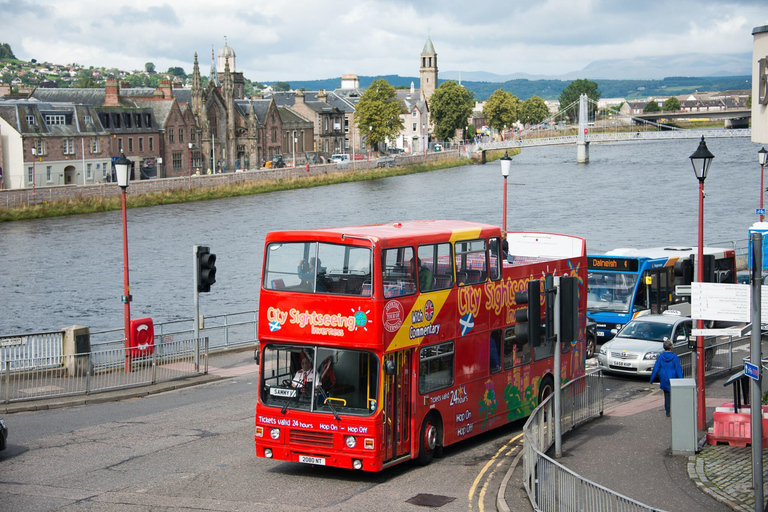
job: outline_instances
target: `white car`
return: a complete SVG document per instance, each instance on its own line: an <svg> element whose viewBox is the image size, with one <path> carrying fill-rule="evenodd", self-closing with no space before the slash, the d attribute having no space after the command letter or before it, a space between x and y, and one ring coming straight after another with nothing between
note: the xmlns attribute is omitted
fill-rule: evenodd
<svg viewBox="0 0 768 512"><path fill-rule="evenodd" d="M330 160L332 163L336 163L347 162L350 160L350 156L347 154L333 154Z"/></svg>
<svg viewBox="0 0 768 512"><path fill-rule="evenodd" d="M690 351L687 344L692 336L693 323L691 318L669 311L662 314L648 315L637 317L626 324L612 340L602 345L597 356L600 369L607 372L636 375L650 376L658 356L664 351L663 342L670 339L673 343L673 351L678 355ZM707 367L711 366L714 353L714 348L705 352L705 362Z"/></svg>

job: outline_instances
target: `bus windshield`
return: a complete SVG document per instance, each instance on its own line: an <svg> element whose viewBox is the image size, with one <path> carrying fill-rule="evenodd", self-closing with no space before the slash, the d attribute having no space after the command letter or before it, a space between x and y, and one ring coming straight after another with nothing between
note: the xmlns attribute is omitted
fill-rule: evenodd
<svg viewBox="0 0 768 512"><path fill-rule="evenodd" d="M285 242L269 244L267 248L263 287L267 289L314 293L365 296L371 296L371 271L372 251L368 247L312 242Z"/></svg>
<svg viewBox="0 0 768 512"><path fill-rule="evenodd" d="M587 310L592 311L600 311L622 313L628 313L632 304L633 294L638 277L637 273L603 272L590 270L588 277L588 295Z"/></svg>
<svg viewBox="0 0 768 512"><path fill-rule="evenodd" d="M271 344L265 348L261 367L260 397L264 405L289 409L336 414L370 415L375 412L378 384L378 359L372 353L315 346L295 346Z"/></svg>

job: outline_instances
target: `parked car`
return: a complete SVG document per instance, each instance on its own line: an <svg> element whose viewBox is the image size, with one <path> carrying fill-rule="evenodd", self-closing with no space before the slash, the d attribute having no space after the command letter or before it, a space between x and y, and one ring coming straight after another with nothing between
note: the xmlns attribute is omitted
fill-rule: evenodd
<svg viewBox="0 0 768 512"><path fill-rule="evenodd" d="M0 419L0 451L6 449L7 444L7 440L8 430L2 419Z"/></svg>
<svg viewBox="0 0 768 512"><path fill-rule="evenodd" d="M612 340L602 345L598 353L598 365L601 370L614 373L636 375L650 376L657 358L664 351L663 342L670 339L673 343L673 352L679 355L691 351L687 346L692 336L693 323L691 318L680 314L676 311L669 310L661 314L654 314L637 317L626 324ZM714 348L705 350L705 368L711 368L714 355Z"/></svg>
<svg viewBox="0 0 768 512"><path fill-rule="evenodd" d="M382 156L384 157L379 157L377 160L377 166L380 167L393 167L395 164L395 157L389 156Z"/></svg>
<svg viewBox="0 0 768 512"><path fill-rule="evenodd" d="M350 161L350 156L347 154L333 154L331 157L330 161L333 163L337 163L346 162Z"/></svg>

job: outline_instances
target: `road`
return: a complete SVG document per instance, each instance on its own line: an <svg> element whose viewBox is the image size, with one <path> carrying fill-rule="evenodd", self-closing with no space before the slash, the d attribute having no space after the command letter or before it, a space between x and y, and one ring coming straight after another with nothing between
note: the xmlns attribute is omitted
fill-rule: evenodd
<svg viewBox="0 0 768 512"><path fill-rule="evenodd" d="M256 373L249 373L211 383L132 400L16 414L4 418L10 429L8 450L0 453L0 510L306 510L311 509L356 510L423 510L423 504L440 505L440 511L493 511L500 483L520 446L521 421L444 449L444 457L423 468L409 462L376 474L260 459L254 456L253 432ZM607 395L612 400L626 400L651 387L645 382L610 378L606 381ZM244 367L253 363L246 351L231 364ZM520 489L507 489L507 500L526 499Z"/></svg>

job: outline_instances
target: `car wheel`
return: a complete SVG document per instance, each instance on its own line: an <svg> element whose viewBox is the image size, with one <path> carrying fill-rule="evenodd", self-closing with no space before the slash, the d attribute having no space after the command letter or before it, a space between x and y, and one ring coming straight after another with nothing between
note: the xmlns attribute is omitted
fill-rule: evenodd
<svg viewBox="0 0 768 512"><path fill-rule="evenodd" d="M587 336L585 344L585 355L586 359L590 359L590 358L594 357L596 345L596 339L592 336Z"/></svg>
<svg viewBox="0 0 768 512"><path fill-rule="evenodd" d="M420 433L420 442L419 455L416 461L423 466L428 465L431 461L437 450L438 444L439 425L434 414L429 414L425 419L422 425Z"/></svg>

